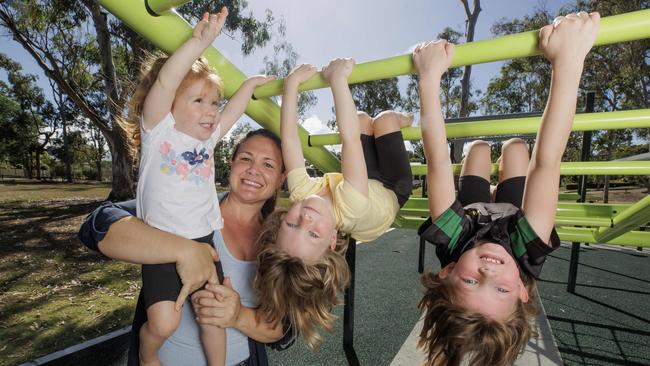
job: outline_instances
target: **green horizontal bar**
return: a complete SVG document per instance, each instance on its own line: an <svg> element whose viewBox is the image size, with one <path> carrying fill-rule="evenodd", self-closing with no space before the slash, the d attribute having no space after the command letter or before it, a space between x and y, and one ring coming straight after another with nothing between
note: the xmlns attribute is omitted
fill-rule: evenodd
<svg viewBox="0 0 650 366"><path fill-rule="evenodd" d="M580 217L592 217L594 216L612 218L633 205L630 203L588 203L566 202L558 202L558 215ZM402 209L415 210L428 210L428 199L419 197L410 197L405 203ZM579 197L579 195L573 193L569 193L572 200L575 196ZM559 199L562 199L566 193L559 193Z"/></svg>
<svg viewBox="0 0 650 366"><path fill-rule="evenodd" d="M607 227L611 226L612 220L603 218L581 218L575 217L555 216L555 225L570 225L590 227Z"/></svg>
<svg viewBox="0 0 650 366"><path fill-rule="evenodd" d="M633 229L635 229L650 222L650 195L647 196L616 216L613 221L613 226L606 228L602 228L595 232L594 235L595 239L601 242L608 242L617 237Z"/></svg>
<svg viewBox="0 0 650 366"><path fill-rule="evenodd" d="M151 11L157 15L161 15L171 10L191 1L192 0L145 0L145 6L148 6ZM214 10L218 11L219 9Z"/></svg>
<svg viewBox="0 0 650 366"><path fill-rule="evenodd" d="M556 228L561 240L567 242L574 242L598 244L619 245L626 246L650 248L650 231L645 232L637 231L631 231L623 234L613 239L606 243L604 243L594 238L594 228L582 228L561 226ZM395 227L407 229L417 229L425 220L424 218L408 216L398 216L393 224Z"/></svg>
<svg viewBox="0 0 650 366"><path fill-rule="evenodd" d="M151 16L145 8L144 0L97 0L101 5L131 28L165 52L171 53L191 36L192 29L189 23L183 19L174 11L169 11L158 17ZM203 55L222 77L224 85L224 93L228 98L235 92L246 78L244 74L213 47L209 47ZM280 116L280 107L269 98L251 101L246 110L246 114L262 126L271 130L279 136ZM305 157L323 172L340 171L340 163L332 153L322 147L312 147L307 145L308 132L299 126L299 135L302 142Z"/></svg>
<svg viewBox="0 0 650 366"><path fill-rule="evenodd" d="M650 231L646 232L636 231L630 231L615 238L606 243L596 239L594 236L594 229L588 228L562 227L556 228L556 229L562 241L599 244L621 245L625 246L642 247L650 247Z"/></svg>
<svg viewBox="0 0 650 366"><path fill-rule="evenodd" d="M504 36L488 40L473 42L457 45L455 49L455 55L451 67L456 67L531 56L540 54L538 47L538 29L527 32ZM650 9L638 11L606 17L601 19L600 31L594 45L598 46L628 41L650 38ZM348 80L350 84L389 78L414 73L411 54L407 54L374 61L356 64ZM283 80L278 80L256 88L255 95L258 99L282 94ZM327 83L319 72L300 86L299 90L303 91L326 87Z"/></svg>
<svg viewBox="0 0 650 366"><path fill-rule="evenodd" d="M538 130L542 116L519 118L451 123L445 125L447 138L494 136L514 134L535 134ZM624 111L591 113L583 113L575 115L572 131L586 131L635 128L650 128L650 108ZM310 136L309 142L312 146L335 145L340 144L340 137L336 132L326 134L315 134ZM419 128L409 127L401 130L405 141L421 140L421 132Z"/></svg>
<svg viewBox="0 0 650 366"><path fill-rule="evenodd" d="M650 161L613 161L609 162L565 162L561 163L560 174L564 176L587 175L650 175ZM427 175L427 170L426 165L422 164L411 164L412 175ZM461 164L452 164L454 174L460 174L461 168ZM496 174L498 169L498 164L492 164L491 174Z"/></svg>
<svg viewBox="0 0 650 366"><path fill-rule="evenodd" d="M558 202L557 215L565 217L584 217L582 218L595 217L606 218L611 219L632 206L634 204L628 203L617 203L613 204L607 203L587 203L565 202Z"/></svg>

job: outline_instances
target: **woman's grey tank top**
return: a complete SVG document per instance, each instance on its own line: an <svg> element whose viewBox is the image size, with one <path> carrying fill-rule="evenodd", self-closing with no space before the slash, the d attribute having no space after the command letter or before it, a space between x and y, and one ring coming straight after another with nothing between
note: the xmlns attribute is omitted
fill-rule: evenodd
<svg viewBox="0 0 650 366"><path fill-rule="evenodd" d="M199 328L195 320L195 316L189 298L182 308L182 318L179 326L175 333L170 337L160 349L159 354L162 365L207 365L203 351L199 334ZM213 239L226 277L230 277L233 287L239 294L242 306L253 307L257 306L257 300L253 292L252 284L256 271L256 261L243 261L233 257L224 242L220 231L216 231ZM227 344L226 365L233 365L249 358L248 338L241 332L233 328L226 328Z"/></svg>

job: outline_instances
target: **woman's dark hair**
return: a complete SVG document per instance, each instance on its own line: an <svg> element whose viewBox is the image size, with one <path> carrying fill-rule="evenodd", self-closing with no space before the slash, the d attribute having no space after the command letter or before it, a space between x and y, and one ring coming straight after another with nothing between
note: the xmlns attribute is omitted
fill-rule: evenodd
<svg viewBox="0 0 650 366"><path fill-rule="evenodd" d="M231 158L233 162L242 144L251 138L258 136L265 137L274 142L280 151L282 150L280 138L271 131L267 129L256 129L248 132L244 137L239 140L235 146ZM271 213L275 210L276 202L277 198L277 194L275 194L265 202L261 210L262 215L264 219ZM282 161L282 173L286 170L283 162Z"/></svg>

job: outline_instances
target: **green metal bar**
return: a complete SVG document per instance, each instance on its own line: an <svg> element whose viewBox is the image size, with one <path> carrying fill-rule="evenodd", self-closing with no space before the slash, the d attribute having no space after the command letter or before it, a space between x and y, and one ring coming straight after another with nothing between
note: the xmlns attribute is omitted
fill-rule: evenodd
<svg viewBox="0 0 650 366"><path fill-rule="evenodd" d="M600 217L613 218L633 205L634 204L628 203L613 204L607 203L587 203L565 202L558 202L557 213L558 216L586 217Z"/></svg>
<svg viewBox="0 0 650 366"><path fill-rule="evenodd" d="M154 14L151 15L161 15L171 10L191 1L192 0L145 0L144 2L146 7ZM215 9L216 12L220 9Z"/></svg>
<svg viewBox="0 0 650 366"><path fill-rule="evenodd" d="M447 138L494 136L512 134L536 134L542 117L534 117L514 118L510 119L449 123L445 125ZM636 110L576 114L571 131L584 131L637 128L650 128L650 109L638 109ZM311 146L335 145L340 144L340 138L337 133L311 135L309 141ZM404 140L421 140L421 132L419 128L410 127L402 129Z"/></svg>
<svg viewBox="0 0 650 366"><path fill-rule="evenodd" d="M555 225L572 225L588 227L609 227L613 221L611 219L601 218L588 218L569 217L561 216L555 216Z"/></svg>
<svg viewBox="0 0 650 366"><path fill-rule="evenodd" d="M650 161L613 161L609 162L565 162L561 163L560 174L565 176L582 175L650 175ZM427 170L426 165L420 164L411 164L412 175L427 175ZM454 174L459 174L461 169L461 164L452 164ZM497 174L498 164L492 164L491 170L491 174Z"/></svg>
<svg viewBox="0 0 650 366"><path fill-rule="evenodd" d="M451 68L456 67L531 56L541 54L537 47L538 37L538 29L522 33L504 36L488 40L467 43L456 46L454 59ZM596 46L650 38L650 9L638 11L602 18L599 35L595 43ZM348 80L352 84L409 74L413 74L414 70L410 53L380 60L356 64ZM282 93L283 80L278 80L257 88L254 95L258 98L274 96ZM300 86L299 90L303 91L326 87L327 83L319 72Z"/></svg>
<svg viewBox="0 0 650 366"><path fill-rule="evenodd" d="M643 247L650 248L650 231L645 232L637 231L631 231L623 234L605 243L599 240L594 237L594 228L582 228L561 226L556 229L562 241L601 244L629 246L634 247ZM395 227L407 229L417 229L425 220L426 218L409 216L398 216L393 224Z"/></svg>
<svg viewBox="0 0 650 366"><path fill-rule="evenodd" d="M144 0L97 0L101 5L134 30L150 41L157 47L168 53L172 52L191 36L192 29L189 23L184 20L174 11L169 11L158 17L151 16L147 11L144 4ZM206 50L204 55L223 78L225 96L230 97L246 78L242 72L219 53L213 46ZM280 108L274 101L267 99L252 100L246 110L247 115L264 127L279 135ZM322 147L312 147L307 145L308 134L303 128L299 127L299 135L302 142L305 157L323 172L340 171L340 163L333 154Z"/></svg>
<svg viewBox="0 0 650 366"><path fill-rule="evenodd" d="M562 241L586 243L604 244L630 246L635 247L650 247L650 232L631 231L621 235L605 243L603 241L599 240L594 237L594 229L590 228L562 227L559 227L556 229Z"/></svg>
<svg viewBox="0 0 650 366"><path fill-rule="evenodd" d="M650 221L650 194L615 217L611 227L601 228L594 233L594 238L601 242L608 242L617 237Z"/></svg>

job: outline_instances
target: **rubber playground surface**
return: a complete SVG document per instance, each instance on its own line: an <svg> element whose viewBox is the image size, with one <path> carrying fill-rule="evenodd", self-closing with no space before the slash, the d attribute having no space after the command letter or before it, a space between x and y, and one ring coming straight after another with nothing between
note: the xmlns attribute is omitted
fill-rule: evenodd
<svg viewBox="0 0 650 366"><path fill-rule="evenodd" d="M557 347L565 365L650 365L650 261L648 250L592 245L582 247L575 295L566 291L570 252L570 245L565 243L547 259L539 284L540 295ZM359 245L357 249L354 346L361 365L390 365L417 321L419 316L416 306L421 293L417 269L418 239L414 230L396 230L387 233L374 242ZM269 351L270 365L347 365L342 346L342 305L336 311L341 316L332 334L328 336L320 349L312 354L301 342L282 352ZM49 363L49 365L125 365L127 336L123 336ZM437 270L439 266L432 247L428 246L425 270ZM539 362L527 360L525 364L555 364Z"/></svg>

